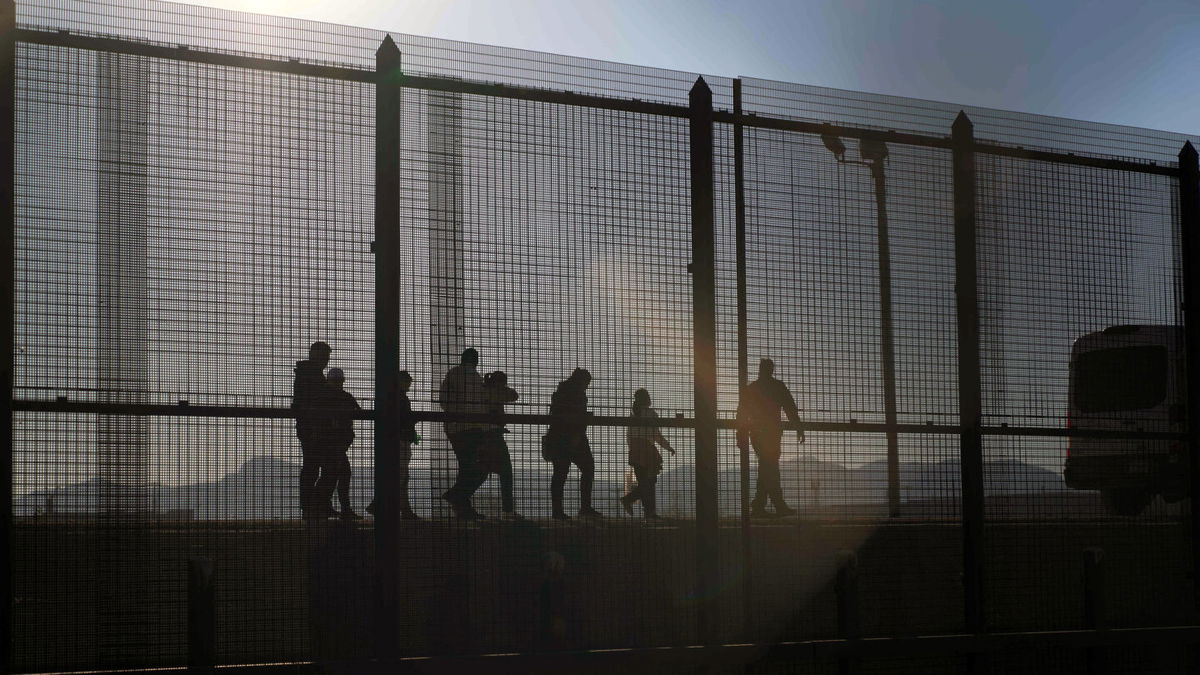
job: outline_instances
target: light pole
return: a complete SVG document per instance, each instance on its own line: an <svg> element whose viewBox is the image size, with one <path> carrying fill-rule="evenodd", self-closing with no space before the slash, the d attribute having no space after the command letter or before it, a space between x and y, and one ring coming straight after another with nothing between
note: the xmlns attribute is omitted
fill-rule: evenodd
<svg viewBox="0 0 1200 675"><path fill-rule="evenodd" d="M898 444L896 402L895 363L892 311L890 256L886 202L886 179L884 165L889 150L883 141L864 138L859 143L860 160L847 160L845 156L846 148L841 139L832 133L823 133L821 137L823 144L836 158L839 163L865 166L869 168L873 179L876 200L878 268L880 303L880 346L884 399L887 444L888 498L889 517L898 517L900 504Z"/></svg>

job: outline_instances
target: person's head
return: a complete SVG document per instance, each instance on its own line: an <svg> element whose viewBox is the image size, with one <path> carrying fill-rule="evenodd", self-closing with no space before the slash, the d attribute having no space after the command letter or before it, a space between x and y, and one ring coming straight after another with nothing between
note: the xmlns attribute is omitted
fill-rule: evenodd
<svg viewBox="0 0 1200 675"><path fill-rule="evenodd" d="M309 346L309 359L321 368L325 367L329 360L331 352L331 348L325 341L316 341Z"/></svg>
<svg viewBox="0 0 1200 675"><path fill-rule="evenodd" d="M633 409L648 408L651 404L651 399L647 390L643 388L640 388L635 391L633 401Z"/></svg>
<svg viewBox="0 0 1200 675"><path fill-rule="evenodd" d="M758 376L760 379L772 377L775 369L775 365L772 359L766 358L761 358L759 366L759 372Z"/></svg>
<svg viewBox="0 0 1200 675"><path fill-rule="evenodd" d="M487 374L484 378L484 385L501 387L507 386L507 374L503 371L498 370Z"/></svg>
<svg viewBox="0 0 1200 675"><path fill-rule="evenodd" d="M345 379L344 371L340 368L330 368L326 376L328 382L335 387L339 389L343 388Z"/></svg>
<svg viewBox="0 0 1200 675"><path fill-rule="evenodd" d="M479 352L474 347L468 348L463 351L460 358L460 364L472 367L473 368L477 366L479 362Z"/></svg>
<svg viewBox="0 0 1200 675"><path fill-rule="evenodd" d="M576 368L569 377L569 381L583 388L588 387L593 378L587 369L581 368Z"/></svg>
<svg viewBox="0 0 1200 675"><path fill-rule="evenodd" d="M399 391L402 392L408 392L413 382L413 379L410 373L406 370L401 370L398 375L397 379Z"/></svg>

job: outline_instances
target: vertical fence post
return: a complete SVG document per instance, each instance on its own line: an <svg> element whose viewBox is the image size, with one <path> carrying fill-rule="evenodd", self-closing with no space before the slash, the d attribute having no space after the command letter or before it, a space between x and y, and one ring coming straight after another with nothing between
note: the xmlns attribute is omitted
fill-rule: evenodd
<svg viewBox="0 0 1200 675"><path fill-rule="evenodd" d="M963 528L964 623L966 631L976 633L985 630L983 599L983 475L981 421L982 410L981 395L979 319L977 285L976 206L976 169L972 121L961 111L952 126L953 182L955 225L956 283L956 302L958 333L958 378L960 419L961 505Z"/></svg>
<svg viewBox="0 0 1200 675"><path fill-rule="evenodd" d="M716 613L712 596L718 587L718 500L717 467L714 221L713 126L712 92L703 78L698 78L690 93L690 125L693 319L695 440L696 463L695 474L699 620L699 637L704 644L716 640Z"/></svg>
<svg viewBox="0 0 1200 675"><path fill-rule="evenodd" d="M216 664L216 617L215 568L212 559L199 556L190 556L188 560L187 581L187 619L188 649L187 662L189 672L196 673L212 672Z"/></svg>
<svg viewBox="0 0 1200 675"><path fill-rule="evenodd" d="M377 631L377 654L382 659L396 656L399 603L397 577L399 572L398 509L398 432L396 416L398 396L399 308L399 184L401 53L389 34L376 52L376 173L375 196L375 336L374 485L377 502L375 517Z"/></svg>
<svg viewBox="0 0 1200 675"><path fill-rule="evenodd" d="M746 276L746 229L744 167L744 131L742 123L735 123L733 127L735 187L735 233L737 332L738 389L739 395L748 382L748 368ZM753 608L752 553L750 507L750 473L749 446L739 447L740 507L740 521L742 536L742 566L743 626L746 639L751 639L753 632ZM743 114L742 91L742 79L733 80L733 102L735 115Z"/></svg>
<svg viewBox="0 0 1200 675"><path fill-rule="evenodd" d="M838 553L838 564L835 588L837 599L838 636L845 639L852 640L862 637L858 567L858 559L853 551L844 550ZM839 657L839 674L848 675L857 671L857 659L849 656Z"/></svg>
<svg viewBox="0 0 1200 675"><path fill-rule="evenodd" d="M1196 606L1200 608L1200 271L1196 268L1200 257L1200 163L1195 147L1188 140L1178 154L1180 172L1179 201L1182 270L1183 278L1183 317L1185 338L1187 425L1188 433L1189 481L1191 500L1191 541L1193 561L1192 578Z"/></svg>
<svg viewBox="0 0 1200 675"><path fill-rule="evenodd" d="M3 561L0 575L4 588L0 611L0 673L10 673L13 665L12 615L13 597L12 560L14 526L12 504L12 472L14 459L12 398L14 375L14 305L15 265L14 251L15 219L14 203L15 163L15 93L16 40L15 1L0 0L0 268L5 276L0 289L3 316L0 320L0 352L3 356L2 376L4 390L0 392L3 408L3 420L0 424L4 434L0 442L3 454L0 481L0 500L3 504Z"/></svg>

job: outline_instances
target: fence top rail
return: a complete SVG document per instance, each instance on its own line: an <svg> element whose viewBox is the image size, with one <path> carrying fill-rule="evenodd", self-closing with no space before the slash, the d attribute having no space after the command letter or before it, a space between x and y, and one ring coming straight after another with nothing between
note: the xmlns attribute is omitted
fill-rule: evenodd
<svg viewBox="0 0 1200 675"><path fill-rule="evenodd" d="M20 28L16 36L19 42L174 60L183 62L241 68L301 76L374 84L379 78L374 70L212 51L193 49L186 45L173 46L113 37L86 35L67 31ZM690 113L686 106L563 91L436 77L401 75L397 83L402 87L569 105L686 119ZM880 140L889 143L946 149L952 146L951 137L835 125L823 122L794 120L718 110L714 112L714 122L758 128L814 134L833 133L842 137ZM1035 150L977 141L973 148L979 153L1114 170L1136 172L1175 177L1179 176L1179 168L1138 161L1077 155L1073 153Z"/></svg>

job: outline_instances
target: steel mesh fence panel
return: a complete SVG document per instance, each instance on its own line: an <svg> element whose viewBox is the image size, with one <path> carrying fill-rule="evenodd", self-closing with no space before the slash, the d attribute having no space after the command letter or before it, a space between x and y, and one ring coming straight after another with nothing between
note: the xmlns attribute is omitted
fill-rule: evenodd
<svg viewBox="0 0 1200 675"><path fill-rule="evenodd" d="M297 439L298 420L343 420L324 406L289 408L310 342L324 340L362 408L348 452L350 509L362 513L374 497L375 265L394 260L400 276L398 363L415 379L409 396L421 416L407 479L415 517L397 524L399 597L397 655L415 656L837 639L847 591L840 578L854 561L863 635L902 637L963 632L966 605L960 412L954 160L946 137L957 106L748 79L741 82L741 106L768 119L713 124L717 385L717 546L698 541L693 353L692 194L688 118L680 111L695 75L411 36L396 36L408 76L401 89L396 183L376 185L375 53L383 32L164 3L84 1L65 7L39 1L20 3L17 99L15 414L14 418L14 665L25 671L183 665L188 655L189 565L203 557L215 567L218 663L351 662L372 656L377 587L374 521L317 525L299 482L316 441ZM1082 557L1103 550L1105 623L1120 627L1195 623L1184 573L1192 561L1178 470L1139 492L1126 480L1180 456L1183 443L1180 232L1173 159L1182 135L969 108L977 127L978 268L984 416L985 604L991 630L1055 630L1089 625L1081 598L1097 589ZM590 369L588 436L596 470L591 503L605 518L553 519L545 419L514 418L504 436L514 472L511 505L498 468L474 495L479 522L443 498L462 468L447 430L489 424L441 410L441 383L468 346L479 349L481 374L503 369L519 397L504 412L545 416L554 392L576 367ZM762 519L751 501L763 470L753 451L745 472L734 430L742 366L751 378L765 356L797 398L805 443L785 432L780 485L797 518ZM658 522L643 501L627 515L620 500L639 480L629 463L630 411L637 388L648 390L670 446L656 481ZM375 246L375 190L399 195L398 250ZM863 659L863 671L956 670L959 656ZM579 466L565 482L565 514L587 512ZM788 120L834 122L850 138L786 129ZM196 51L272 59L233 67L189 58ZM1103 401L1118 396L1158 396L1136 416ZM707 77L718 111L733 105L731 80ZM820 660L760 668L831 672L842 664ZM982 658L1011 671L1036 658L996 652ZM1122 390L1137 366L1150 363L1166 374ZM715 551L716 586L699 589L705 553ZM884 145L864 129L925 134ZM1019 146L1074 153L1032 159ZM563 90L614 98L586 104ZM1064 652L1055 665L1077 666L1081 654ZM739 308L738 269L746 272L745 305ZM301 76L300 64L341 66ZM1094 482L1085 460L1106 461Z"/></svg>
<svg viewBox="0 0 1200 675"><path fill-rule="evenodd" d="M363 85L29 44L19 49L18 148L17 398L74 404L264 407L287 407L292 363L318 337L337 345L336 363L349 374L351 389L369 402L371 385L370 200L369 144L373 135L373 98ZM221 594L222 661L273 660L310 656L305 628L304 544L298 529L263 536L281 539L282 550L263 546L263 537L244 535L245 522L294 520L299 455L292 422L247 418L244 412L225 417L168 417L84 412L72 418L25 413L14 456L17 516L29 549L50 560L73 560L70 573L54 564L28 566L13 579L18 596L29 597L18 664L24 669L166 665L182 662L186 649L186 575L189 555L214 557L228 594ZM43 636L63 630L55 613L72 606L77 621L62 634L86 633L67 647L47 652ZM370 453L371 431L362 427L349 459L360 466ZM55 583L61 576L80 578L92 591ZM371 496L359 480L359 510ZM349 554L339 568L363 557Z"/></svg>

